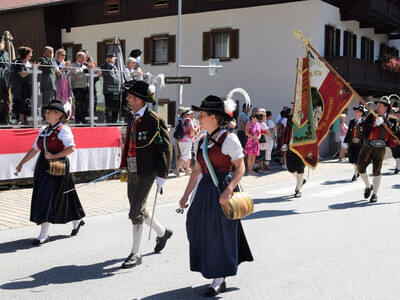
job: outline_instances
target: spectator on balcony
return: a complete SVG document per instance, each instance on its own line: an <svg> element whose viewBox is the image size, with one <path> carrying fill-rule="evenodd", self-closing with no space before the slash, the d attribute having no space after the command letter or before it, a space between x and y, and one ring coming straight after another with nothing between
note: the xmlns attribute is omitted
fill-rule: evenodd
<svg viewBox="0 0 400 300"><path fill-rule="evenodd" d="M143 80L143 74L142 70L137 62L136 58L130 57L129 57L127 61L127 65L125 69L125 75L127 80Z"/></svg>
<svg viewBox="0 0 400 300"><path fill-rule="evenodd" d="M121 82L117 67L115 66L116 56L113 54L108 54L106 57L106 62L101 66L103 79L103 92L105 100L106 112L106 123L114 123L117 121L120 108L121 94L121 90L120 86Z"/></svg>
<svg viewBox="0 0 400 300"><path fill-rule="evenodd" d="M93 66L92 62L87 65L89 66L85 66L86 60L86 54L82 52L78 52L76 56L76 62L72 64L71 69L71 86L72 90L75 100L75 119L76 123L85 123L86 121L85 117L88 115L89 106L88 91L88 83L86 78L86 74Z"/></svg>
<svg viewBox="0 0 400 300"><path fill-rule="evenodd" d="M27 124L27 118L31 113L31 106L32 84L32 76L29 71L32 66L30 62L32 56L33 50L26 46L22 46L18 48L19 57L15 61L11 71L11 79L13 102L13 113L19 125L20 124Z"/></svg>
<svg viewBox="0 0 400 300"><path fill-rule="evenodd" d="M44 49L44 55L39 59L40 69L41 73L42 71L40 82L40 89L42 96L42 107L46 106L50 101L55 99L57 89L56 84L56 70L54 66L55 61L53 57L54 49L47 45ZM42 108L42 115L44 118L44 111Z"/></svg>
<svg viewBox="0 0 400 300"><path fill-rule="evenodd" d="M0 34L0 124L7 124L8 120L9 108L9 96L8 92L9 78L9 70L10 66L8 53L3 49L5 48L4 37Z"/></svg>

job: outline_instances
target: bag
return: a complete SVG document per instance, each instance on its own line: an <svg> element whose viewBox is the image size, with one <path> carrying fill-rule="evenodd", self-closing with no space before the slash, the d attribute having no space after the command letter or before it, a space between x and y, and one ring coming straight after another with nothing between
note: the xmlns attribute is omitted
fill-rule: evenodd
<svg viewBox="0 0 400 300"><path fill-rule="evenodd" d="M176 140L179 140L183 138L184 136L184 132L183 125L181 120L179 120L177 125L176 127L173 135Z"/></svg>
<svg viewBox="0 0 400 300"><path fill-rule="evenodd" d="M52 160L48 160L48 173L53 176L64 176L66 172L66 160L64 159L50 159ZM46 140L46 136L44 136L43 144L45 152L45 153L48 152L47 147Z"/></svg>
<svg viewBox="0 0 400 300"><path fill-rule="evenodd" d="M254 205L253 201L248 193L242 191L242 190L239 184L235 189L228 204L221 206L225 216L231 220L235 220L243 218L251 214L254 210ZM221 191L219 188L219 184L218 179L215 172L208 155L208 136L206 135L203 142L202 149L202 153L207 167L214 183L221 195ZM226 178L224 179L223 186L227 186L232 178L232 174L228 174Z"/></svg>

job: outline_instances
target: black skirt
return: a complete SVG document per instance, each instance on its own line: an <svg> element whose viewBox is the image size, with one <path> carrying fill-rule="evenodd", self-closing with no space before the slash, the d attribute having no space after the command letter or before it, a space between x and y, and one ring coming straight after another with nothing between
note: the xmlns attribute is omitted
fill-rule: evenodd
<svg viewBox="0 0 400 300"><path fill-rule="evenodd" d="M31 205L31 210L30 221L39 224L46 222L57 224L64 224L73 220L78 220L84 217L85 214L76 191L74 191L64 194L64 192L74 188L74 184L69 171L69 161L67 157L66 160L67 169L65 176L55 176L51 175L47 172L48 168L48 162L45 158L43 153L41 153L36 164L34 175L34 181Z"/></svg>
<svg viewBox="0 0 400 300"><path fill-rule="evenodd" d="M206 278L216 278L236 275L238 266L241 262L248 261L254 261L246 238L240 220L230 220L226 218L219 203L220 194L213 182L209 174L204 174L198 186L196 194L187 214L186 228L190 247L190 267L191 271L199 272ZM220 181L220 190L224 189L223 179L226 178L226 174L217 174Z"/></svg>

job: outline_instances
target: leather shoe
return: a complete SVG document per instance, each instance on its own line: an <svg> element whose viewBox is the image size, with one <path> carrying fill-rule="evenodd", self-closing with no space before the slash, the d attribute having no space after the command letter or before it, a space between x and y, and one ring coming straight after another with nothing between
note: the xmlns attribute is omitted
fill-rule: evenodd
<svg viewBox="0 0 400 300"><path fill-rule="evenodd" d="M295 198L299 198L303 195L302 194L300 190L295 190L294 198L295 196Z"/></svg>
<svg viewBox="0 0 400 300"><path fill-rule="evenodd" d="M81 223L79 223L77 228L72 230L71 232L71 236L74 236L78 234L80 227L85 225L85 223L82 219L80 222Z"/></svg>
<svg viewBox="0 0 400 300"><path fill-rule="evenodd" d="M367 199L368 199L371 194L373 188L372 184L370 188L365 188L364 193L364 198Z"/></svg>
<svg viewBox="0 0 400 300"><path fill-rule="evenodd" d="M211 287L210 287L205 290L202 295L204 297L214 297L221 293L225 292L226 290L226 283L225 281L217 288L219 289L215 289Z"/></svg>
<svg viewBox="0 0 400 300"><path fill-rule="evenodd" d="M45 237L47 238L41 240L39 239L35 239L32 241L32 245L39 246L46 243L50 240L50 236Z"/></svg>
<svg viewBox="0 0 400 300"><path fill-rule="evenodd" d="M396 168L394 171L395 176L396 175L399 174L399 169Z"/></svg>
<svg viewBox="0 0 400 300"><path fill-rule="evenodd" d="M141 264L142 262L142 257L140 256L135 255L132 253L125 259L126 260L122 263L121 268L127 269L128 268L132 268L136 266Z"/></svg>
<svg viewBox="0 0 400 300"><path fill-rule="evenodd" d="M351 180L353 182L357 180L357 175L354 174Z"/></svg>
<svg viewBox="0 0 400 300"><path fill-rule="evenodd" d="M170 230L166 229L165 233L163 237L157 237L156 241L156 245L154 249L154 252L157 253L161 252L161 251L165 246L168 239L172 236L173 232Z"/></svg>
<svg viewBox="0 0 400 300"><path fill-rule="evenodd" d="M376 194L372 194L372 195L369 202L372 203L376 203L377 201L377 195Z"/></svg>

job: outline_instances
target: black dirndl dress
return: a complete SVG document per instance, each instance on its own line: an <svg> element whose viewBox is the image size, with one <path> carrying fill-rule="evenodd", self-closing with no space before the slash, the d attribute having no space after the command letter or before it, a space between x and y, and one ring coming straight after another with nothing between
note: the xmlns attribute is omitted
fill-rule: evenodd
<svg viewBox="0 0 400 300"><path fill-rule="evenodd" d="M66 164L66 171L64 176L53 176L48 173L48 161L45 157L43 150L38 159L35 167L33 189L31 205L30 221L39 224L46 222L57 224L64 224L71 221L83 218L85 214L82 206L76 191L74 191L64 194L64 192L74 188L74 184L69 171L69 162L68 158L65 158ZM49 137L50 143L57 139L58 130L57 130ZM43 149L43 138L39 138L38 144L39 149ZM51 150L51 144L48 143L49 152Z"/></svg>
<svg viewBox="0 0 400 300"><path fill-rule="evenodd" d="M198 185L194 198L187 215L186 227L190 248L190 267L191 271L199 272L206 278L216 278L236 275L238 266L241 262L248 261L254 261L246 238L240 220L230 220L226 218L219 203L220 194L213 182L209 174L203 173L203 176ZM232 165L229 156L223 155L219 147L215 144L209 151L209 156L217 174L220 184L219 188L222 192L225 188L224 181L229 172L218 172L218 165L223 166ZM204 171L206 167L200 150L197 155L197 159L202 166Z"/></svg>

